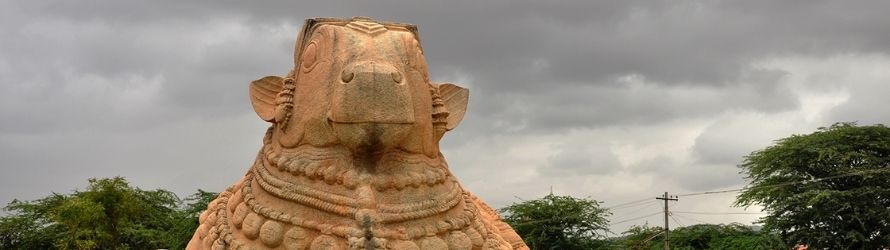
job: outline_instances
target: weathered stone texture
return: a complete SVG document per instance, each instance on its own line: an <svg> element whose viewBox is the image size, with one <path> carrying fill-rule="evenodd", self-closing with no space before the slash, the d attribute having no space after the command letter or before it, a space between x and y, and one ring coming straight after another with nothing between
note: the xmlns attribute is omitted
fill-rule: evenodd
<svg viewBox="0 0 890 250"><path fill-rule="evenodd" d="M296 42L293 69L285 77L267 76L252 82L249 88L251 103L260 118L272 124L263 140L263 147L254 164L243 178L220 194L201 216L201 223L187 249L528 249L518 235L487 205L462 187L448 169L448 165L439 150L439 140L460 122L467 109L468 90L451 83L431 83L417 31L414 25L382 22L358 17L350 19L317 18L307 20Z"/></svg>

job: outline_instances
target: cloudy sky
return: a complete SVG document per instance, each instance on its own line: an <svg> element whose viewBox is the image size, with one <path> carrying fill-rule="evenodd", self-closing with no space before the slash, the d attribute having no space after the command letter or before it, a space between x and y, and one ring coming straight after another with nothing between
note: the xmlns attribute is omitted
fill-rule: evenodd
<svg viewBox="0 0 890 250"><path fill-rule="evenodd" d="M248 101L247 83L265 75L285 75L292 65L293 42L304 19L318 16L365 17L418 24L433 81L457 83L471 90L469 110L461 125L444 139L443 150L455 174L471 190L495 207L552 193L603 200L606 207L640 201L614 209L613 230L618 233L633 224L661 225L660 205L654 198L666 191L677 194L738 188L746 184L737 167L743 156L791 134L808 133L838 121L857 121L861 124L890 123L890 17L886 1L445 1L430 3L379 1L318 1L314 3L231 1L0 1L0 201L4 204L15 198L31 199L84 187L89 177L124 176L135 185L146 189L165 188L184 196L198 189L217 191L234 182L252 164L266 125L253 112ZM731 208L735 193L683 197L670 209L683 212L758 213L759 208ZM711 214L677 213L675 224L754 222L759 214Z"/></svg>

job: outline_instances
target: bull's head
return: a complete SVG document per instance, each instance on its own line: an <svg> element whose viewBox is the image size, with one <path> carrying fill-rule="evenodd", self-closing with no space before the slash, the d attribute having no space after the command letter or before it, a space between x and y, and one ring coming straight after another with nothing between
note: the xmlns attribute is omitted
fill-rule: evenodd
<svg viewBox="0 0 890 250"><path fill-rule="evenodd" d="M286 77L268 76L252 82L250 86L251 101L256 112L263 120L273 123L268 143L284 149L307 145L315 147L346 147L356 158L394 151L425 155L434 158L438 156L438 141L446 131L453 129L460 121L465 113L468 99L468 90L452 84L435 84L429 81L427 68L416 26L405 24L376 22L366 18L354 18L350 20L338 19L308 19L296 41L294 67Z"/></svg>

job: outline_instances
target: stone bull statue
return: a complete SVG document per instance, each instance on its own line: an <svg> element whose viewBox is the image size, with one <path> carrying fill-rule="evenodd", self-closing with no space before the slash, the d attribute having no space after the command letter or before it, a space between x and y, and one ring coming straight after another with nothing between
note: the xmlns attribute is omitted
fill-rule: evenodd
<svg viewBox="0 0 890 250"><path fill-rule="evenodd" d="M487 205L462 187L450 172L438 146L441 137L460 122L466 110L468 99L468 90L449 83L437 84L430 81L416 26L406 24L379 22L364 18L342 19L320 18L307 20L296 42L294 67L286 77L268 76L252 82L249 88L253 107L260 118L272 124L265 134L262 149L253 165L244 177L219 195L200 216L200 224L187 249L528 249L519 236Z"/></svg>

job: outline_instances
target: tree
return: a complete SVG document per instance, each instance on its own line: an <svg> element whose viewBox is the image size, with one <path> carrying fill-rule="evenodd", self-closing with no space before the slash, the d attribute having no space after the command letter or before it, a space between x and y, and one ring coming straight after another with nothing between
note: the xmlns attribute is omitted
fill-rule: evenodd
<svg viewBox="0 0 890 250"><path fill-rule="evenodd" d="M623 232L623 237L615 241L620 242L624 249L642 250L643 249L663 249L662 240L663 242L663 233L664 229L661 227L650 227L646 225L641 226L635 225L630 227L627 231Z"/></svg>
<svg viewBox="0 0 890 250"><path fill-rule="evenodd" d="M747 188L737 196L736 205L746 207L757 204L762 205L768 215L761 219L765 230L775 230L789 243L804 243L816 249L877 249L890 246L890 129L882 125L858 126L854 123L838 123L807 135L795 135L779 140L773 145L749 154L740 166L750 182Z"/></svg>
<svg viewBox="0 0 890 250"><path fill-rule="evenodd" d="M730 224L699 224L673 229L670 234L670 248L680 250L691 249L743 249L760 250L783 249L788 248L777 235L764 231L756 231L747 226L736 223ZM651 227L645 226L633 226L625 232L622 241L623 249L632 249L637 250L641 249L658 250L664 249L663 244L664 236L662 227Z"/></svg>
<svg viewBox="0 0 890 250"><path fill-rule="evenodd" d="M608 209L600 207L600 202L595 200L574 198L569 196L559 196L550 194L542 198L513 204L499 210L504 215L504 219L523 239L530 248L535 249L591 249L598 248L605 243L604 238L608 230L608 221L606 217L610 215Z"/></svg>
<svg viewBox="0 0 890 250"><path fill-rule="evenodd" d="M174 238L170 249L185 249L199 225L199 216L203 211L207 209L209 203L219 195L213 192L209 192L199 189L198 191L184 200L185 203L173 216L174 225L169 230Z"/></svg>
<svg viewBox="0 0 890 250"><path fill-rule="evenodd" d="M0 249L157 249L162 248L183 249L197 227L198 216L216 194L200 190L184 202L171 192L162 189L152 190L144 190L130 186L128 182L120 177L100 179L90 179L88 188L83 191L76 191L72 194L53 194L47 197L33 201L24 201L14 200L5 209L11 213L7 216L0 218Z"/></svg>
<svg viewBox="0 0 890 250"><path fill-rule="evenodd" d="M65 230L61 224L53 222L49 215L50 211L54 208L59 206L69 198L68 196L55 193L47 197L30 202L26 202L14 200L4 209L15 213L6 217L0 218L0 249L52 249L56 240L65 236Z"/></svg>
<svg viewBox="0 0 890 250"><path fill-rule="evenodd" d="M670 244L672 248L677 249L743 249L758 250L785 249L789 248L781 240L778 236L765 231L756 231L747 226L737 223L729 224L700 224L677 228L670 233Z"/></svg>

